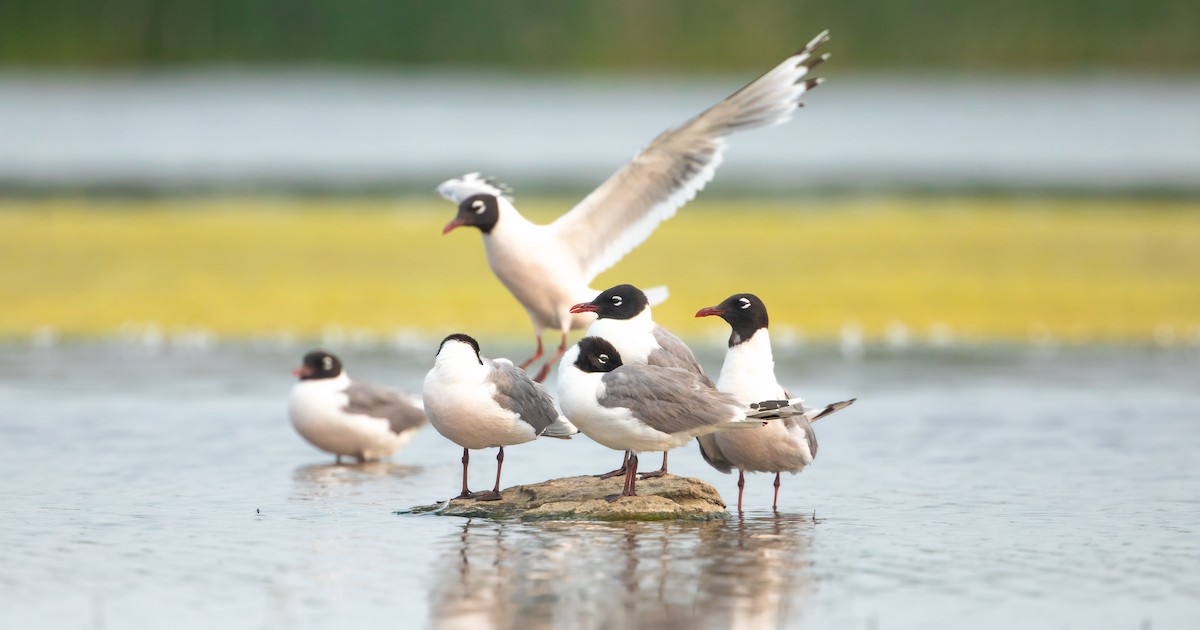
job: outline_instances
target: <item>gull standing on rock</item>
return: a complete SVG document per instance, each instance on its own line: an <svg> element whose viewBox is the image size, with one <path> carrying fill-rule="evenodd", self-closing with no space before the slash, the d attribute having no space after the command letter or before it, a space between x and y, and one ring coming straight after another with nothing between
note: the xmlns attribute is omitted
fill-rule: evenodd
<svg viewBox="0 0 1200 630"><path fill-rule="evenodd" d="M293 388L290 398L289 417L296 431L306 440L319 449L334 454L339 464L343 455L353 457L360 462L374 460L390 455L406 443L427 420L418 397L369 383L351 380L338 357L322 350L312 350L303 357L302 365L293 370L293 374L300 379Z"/></svg>
<svg viewBox="0 0 1200 630"><path fill-rule="evenodd" d="M591 301L571 306L570 313L595 313L597 317L587 331L588 336L601 338L609 342L620 354L622 362L627 365L649 365L683 369L695 375L698 381L707 387L715 387L687 345L675 335L653 320L649 301L646 294L633 285L621 284L603 291ZM667 472L667 452L664 451L662 465L658 471L642 474L642 478L664 476ZM619 469L598 476L602 478L625 474L627 464L624 460ZM564 359L559 371L560 389L565 368L572 362Z"/></svg>
<svg viewBox="0 0 1200 630"><path fill-rule="evenodd" d="M801 103L801 96L821 83L820 78L806 78L811 70L830 56L815 52L828 38L828 30L763 75L681 126L665 131L567 213L548 225L533 224L516 211L507 187L473 173L441 183L436 192L459 205L457 216L443 228L443 235L460 226L475 226L482 234L489 267L528 312L537 338L536 352L519 367L526 368L543 355L542 333L547 329L560 331L561 340L556 354L541 367L535 380L541 382L566 349L568 331L588 326L590 316L570 313L570 306L597 294L588 283L649 237L656 227L693 198L713 177L723 157L726 136L740 130L777 125L788 121ZM665 288L654 292L655 303L667 298Z"/></svg>
<svg viewBox="0 0 1200 630"><path fill-rule="evenodd" d="M856 398L817 408L798 405L802 413L751 431L718 434L699 437L698 442L704 460L721 472L730 473L733 467L738 468L738 511L742 512L742 499L746 472L775 472L773 509L777 510L781 471L799 473L814 460L819 445L811 423L854 403ZM774 372L773 354L768 331L768 315L764 304L756 295L745 293L733 295L718 305L701 309L695 317L720 316L732 327L727 353L717 384L718 389L736 396L742 404L773 398L791 399L791 395L779 384Z"/></svg>
<svg viewBox="0 0 1200 630"><path fill-rule="evenodd" d="M505 359L488 359L481 356L478 341L464 334L451 334L442 341L432 368L424 380L425 413L438 432L463 448L463 475L462 492L455 498L472 498L483 501L500 500L500 479L505 446L529 442L541 436L568 439L579 430L558 412L550 395L525 372ZM499 447L495 486L491 492L473 495L466 484L470 450Z"/></svg>
<svg viewBox="0 0 1200 630"><path fill-rule="evenodd" d="M735 396L717 390L703 382L697 374L681 368L623 364L620 353L608 340L588 336L566 353L559 379L559 397L564 413L591 439L610 448L630 452L621 496L635 496L637 453L647 451L665 451L685 445L694 437L724 430L760 428L764 421L756 418L775 418L789 409L785 406L773 405L770 411L757 412L739 402Z"/></svg>

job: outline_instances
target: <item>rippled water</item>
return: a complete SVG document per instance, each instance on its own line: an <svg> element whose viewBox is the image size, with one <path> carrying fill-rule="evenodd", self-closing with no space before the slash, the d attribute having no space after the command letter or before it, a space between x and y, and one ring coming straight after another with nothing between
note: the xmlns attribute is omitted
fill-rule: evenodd
<svg viewBox="0 0 1200 630"><path fill-rule="evenodd" d="M1200 465L1200 351L1069 349L1054 354L1017 348L894 352L870 349L862 360L848 361L821 347L781 353L783 380L815 402L857 395L860 403L818 424L821 455L801 476L784 478L780 515L770 513L771 477L750 476L745 517L704 524L503 523L393 512L457 493L459 450L428 429L387 464L339 467L294 436L284 417L291 369L303 349L217 345L204 351L94 344L0 350L0 607L8 627L101 628L146 627L300 628L379 624L395 627L804 627L818 628L983 627L1197 627L1200 623ZM507 451L504 486L609 469L619 456L584 439L520 445ZM411 350L375 349L344 353L352 375L417 389L434 347ZM714 472L688 447L671 458L674 473L702 477L735 501L735 478ZM472 484L484 488L495 471L491 452L473 457ZM701 356L712 371L719 365L719 347Z"/></svg>

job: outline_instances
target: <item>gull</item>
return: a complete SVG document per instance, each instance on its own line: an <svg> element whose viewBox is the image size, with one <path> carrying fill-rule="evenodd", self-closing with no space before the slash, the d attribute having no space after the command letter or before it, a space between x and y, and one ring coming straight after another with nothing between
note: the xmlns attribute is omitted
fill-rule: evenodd
<svg viewBox="0 0 1200 630"><path fill-rule="evenodd" d="M526 373L505 359L488 359L481 356L478 342L466 334L451 334L441 342L433 367L427 374L424 383L425 412L434 428L442 435L463 448L463 473L462 492L456 498L472 498L483 501L500 500L500 478L505 446L529 442L541 436L568 439L578 431L557 409L549 394ZM499 447L495 485L491 492L473 495L466 484L470 450Z"/></svg>
<svg viewBox="0 0 1200 630"><path fill-rule="evenodd" d="M571 306L570 313L596 313L596 318L587 331L588 336L605 339L620 353L623 364L681 368L695 375L706 387L715 387L687 345L675 335L653 320L649 301L645 293L631 284L621 284L603 291L591 301ZM667 454L664 450L662 466L658 471L642 474L642 478L657 477L667 474ZM598 476L604 478L624 474L627 465L624 460L621 468ZM565 365L571 364L565 358L559 370L560 387Z"/></svg>
<svg viewBox="0 0 1200 630"><path fill-rule="evenodd" d="M705 436L697 438L704 460L721 472L730 473L733 467L738 468L738 511L742 512L742 497L745 483L744 472L775 472L773 510L777 510L781 471L799 473L812 462L817 452L818 444L812 423L854 403L856 398L816 408L806 407L780 384L775 376L773 356L768 329L768 317L765 304L754 294L743 293L733 295L716 306L702 308L695 317L720 316L732 327L727 352L717 384L718 389L734 395L745 405L757 400L780 398L793 400L802 413L751 431Z"/></svg>
<svg viewBox="0 0 1200 630"><path fill-rule="evenodd" d="M584 338L564 355L570 360L560 376L560 401L563 411L584 434L602 445L630 453L622 493L611 500L624 496L635 496L637 453L645 451L664 451L686 445L692 438L720 431L761 427L765 419L777 418L788 412L787 401L766 401L761 410L739 403L736 397L707 385L694 373L681 368L623 364L619 351L608 340L589 336Z"/></svg>
<svg viewBox="0 0 1200 630"><path fill-rule="evenodd" d="M421 401L418 397L369 383L351 380L338 357L320 349L305 353L301 365L292 371L299 378L290 395L289 418L296 431L313 446L335 455L338 464L345 455L361 462L374 460L390 455L406 443L426 421Z"/></svg>
<svg viewBox="0 0 1200 630"><path fill-rule="evenodd" d="M488 263L495 275L524 307L532 323L537 341L536 351L519 367L526 368L543 356L542 334L548 329L559 331L562 337L555 355L544 363L534 380L541 382L566 350L568 332L588 326L590 316L569 313L570 306L597 294L588 284L648 238L655 228L693 198L712 179L723 158L727 136L737 131L783 124L801 104L800 98L823 81L818 78L807 78L812 69L830 57L815 50L829 39L827 30L763 75L685 123L662 133L573 208L549 224L534 224L516 210L508 187L474 172L439 184L437 193L458 205L458 214L443 228L443 235L461 226L473 226L481 232ZM667 298L663 287L652 295L656 303Z"/></svg>

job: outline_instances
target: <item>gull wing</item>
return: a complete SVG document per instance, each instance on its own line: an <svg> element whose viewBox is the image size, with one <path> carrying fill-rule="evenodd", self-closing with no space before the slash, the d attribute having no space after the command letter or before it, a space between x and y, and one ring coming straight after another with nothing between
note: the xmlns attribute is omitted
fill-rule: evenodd
<svg viewBox="0 0 1200 630"><path fill-rule="evenodd" d="M661 222L671 217L712 179L721 162L727 135L740 130L782 124L791 118L805 92L820 84L821 79L804 79L810 70L828 58L828 54L816 55L815 50L829 38L826 30L774 68L730 96L679 127L663 132L627 164L551 225L564 244L577 255L586 279L590 280L613 265L647 238Z"/></svg>
<svg viewBox="0 0 1200 630"><path fill-rule="evenodd" d="M422 405L419 399L391 389L365 382L353 381L345 391L349 403L343 409L348 413L364 415L388 420L391 429L395 434L418 428L425 424L426 418Z"/></svg>

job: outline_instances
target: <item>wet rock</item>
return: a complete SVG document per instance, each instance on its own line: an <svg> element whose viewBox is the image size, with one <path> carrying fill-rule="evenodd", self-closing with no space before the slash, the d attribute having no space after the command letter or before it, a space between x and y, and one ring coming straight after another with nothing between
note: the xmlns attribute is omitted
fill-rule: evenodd
<svg viewBox="0 0 1200 630"><path fill-rule="evenodd" d="M623 481L620 477L603 480L590 476L571 477L504 489L500 501L477 501L470 499L454 499L446 503L416 507L399 513L435 513L439 515L501 519L538 520L595 520L610 521L633 520L709 520L727 517L726 507L715 488L698 479L667 475L663 477L637 481L637 497L622 497L610 502L605 498L621 492Z"/></svg>

